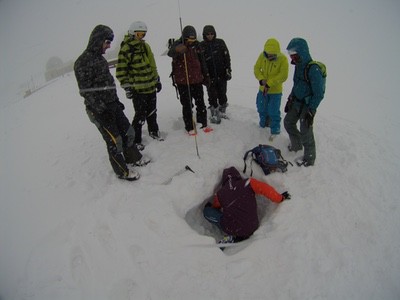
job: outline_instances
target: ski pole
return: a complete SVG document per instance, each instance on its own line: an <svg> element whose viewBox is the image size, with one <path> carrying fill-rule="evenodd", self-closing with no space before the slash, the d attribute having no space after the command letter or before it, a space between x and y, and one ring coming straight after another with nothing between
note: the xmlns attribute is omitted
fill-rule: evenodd
<svg viewBox="0 0 400 300"><path fill-rule="evenodd" d="M186 75L186 79L188 90L188 100L190 104L191 110L192 123L195 134L194 137L197 156L200 158L198 145L197 140L197 131L196 122L194 118L193 111L193 106L189 81L189 77L188 70L187 62L186 53L183 53L184 59L185 71ZM182 23L181 12L180 1L178 0L179 15L181 34L182 41L184 44L183 33L183 28Z"/></svg>

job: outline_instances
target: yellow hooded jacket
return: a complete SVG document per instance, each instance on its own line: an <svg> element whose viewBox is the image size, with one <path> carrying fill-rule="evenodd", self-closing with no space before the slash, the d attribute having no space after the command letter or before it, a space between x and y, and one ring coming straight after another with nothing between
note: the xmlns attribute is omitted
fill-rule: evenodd
<svg viewBox="0 0 400 300"><path fill-rule="evenodd" d="M288 76L289 67L287 58L284 54L280 52L280 45L278 41L273 38L269 38L266 42L264 46L264 50L259 56L254 67L254 74L258 81L262 80L266 80L267 85L270 87L268 91L269 94L278 94L282 93L283 87L283 83L287 80ZM265 53L277 55L277 59L272 61L268 60ZM263 91L264 87L260 85L260 91Z"/></svg>

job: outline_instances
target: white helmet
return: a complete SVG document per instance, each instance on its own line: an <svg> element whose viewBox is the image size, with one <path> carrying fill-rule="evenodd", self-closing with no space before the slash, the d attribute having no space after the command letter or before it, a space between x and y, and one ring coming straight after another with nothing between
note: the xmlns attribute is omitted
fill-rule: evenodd
<svg viewBox="0 0 400 300"><path fill-rule="evenodd" d="M128 34L133 35L136 33L134 32L147 32L147 27L145 23L141 21L136 21L131 24L129 30L128 29Z"/></svg>

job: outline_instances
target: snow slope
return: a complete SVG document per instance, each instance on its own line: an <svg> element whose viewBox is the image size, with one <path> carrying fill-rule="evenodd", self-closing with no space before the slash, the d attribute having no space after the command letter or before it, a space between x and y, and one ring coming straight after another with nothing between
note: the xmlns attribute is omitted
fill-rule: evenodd
<svg viewBox="0 0 400 300"><path fill-rule="evenodd" d="M179 102L169 81L170 61L168 57L156 57L164 88L159 95L159 126L166 140L161 142L151 140L144 129L145 154L154 162L139 170L142 176L138 182L125 182L116 178L109 164L105 146L95 127L88 120L72 73L27 98L2 99L0 145L0 181L1 199L0 222L0 299L312 299L398 299L400 295L400 215L398 197L400 191L396 178L400 177L398 124L397 75L399 64L394 55L399 48L399 40L390 35L400 28L397 17L399 6L396 2L354 1L330 4L314 1L304 1L313 7L304 13L305 7L290 0L271 7L271 12L258 10L266 1L255 1L246 6L239 0L228 6L218 3L208 17L193 13L199 5L191 1L181 1L184 15L200 32L203 24L212 23L231 49L234 78L229 83L229 120L225 120L210 134L200 133L197 139L200 158L196 154L194 139L185 135ZM250 243L222 252L214 246L213 229L202 218L201 209L206 199L211 196L224 168L230 166L243 167L242 156L247 149L261 143L267 143L268 132L259 128L255 104L257 85L252 74L252 67L266 39L272 34L280 39L283 50L292 36L303 36L308 40L313 57L324 61L328 67L327 93L315 119L315 130L318 158L313 168L290 167L287 173L265 176L254 166L254 176L271 184L281 192L288 190L293 199L277 205L260 198L261 225ZM176 2L153 1L152 6L138 3L147 18L140 18L161 30L153 35L149 32L148 39L155 53L162 53L166 37L174 36L179 29L150 16L149 10L160 8L175 14ZM299 154L287 153L288 136L284 131L273 143L292 162ZM119 88L118 95L125 104L127 117L132 118L134 110ZM263 15L267 24L278 24L276 31L263 32L260 19ZM187 164L196 172L186 172L163 184ZM286 84L282 103L292 87L290 78ZM232 20L217 18L222 11L230 13ZM377 20L359 29L358 23L365 20ZM319 28L311 21L300 23L304 17L315 18ZM239 25L247 22L252 29L251 34ZM244 18L244 22L235 22L235 16ZM76 46L84 49L86 42Z"/></svg>

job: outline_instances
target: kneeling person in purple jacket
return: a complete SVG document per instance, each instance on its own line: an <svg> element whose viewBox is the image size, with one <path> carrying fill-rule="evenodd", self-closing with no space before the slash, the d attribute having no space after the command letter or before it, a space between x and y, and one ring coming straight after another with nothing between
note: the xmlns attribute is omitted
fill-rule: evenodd
<svg viewBox="0 0 400 300"><path fill-rule="evenodd" d="M274 188L266 183L253 178L243 179L238 170L234 167L224 169L220 189L214 194L213 203L207 203L203 211L204 217L211 223L219 227L226 236L218 243L235 243L249 238L259 227L259 221L257 211L256 195L262 195L274 202L279 203L286 199L291 199L290 193L286 192L280 194Z"/></svg>

